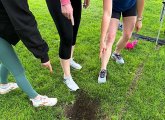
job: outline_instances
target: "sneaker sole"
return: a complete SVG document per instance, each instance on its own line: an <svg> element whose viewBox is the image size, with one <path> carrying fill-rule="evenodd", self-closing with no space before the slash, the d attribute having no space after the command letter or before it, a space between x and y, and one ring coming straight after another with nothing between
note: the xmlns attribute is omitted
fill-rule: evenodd
<svg viewBox="0 0 165 120"><path fill-rule="evenodd" d="M102 82L101 81L98 77L98 82L99 84L106 83L106 81Z"/></svg>
<svg viewBox="0 0 165 120"><path fill-rule="evenodd" d="M69 91L74 92L75 92L80 89L81 88L79 88L75 90L73 90L69 88Z"/></svg>
<svg viewBox="0 0 165 120"><path fill-rule="evenodd" d="M76 68L72 66L70 66L72 69L77 70L81 70L82 68L83 67L79 68Z"/></svg>

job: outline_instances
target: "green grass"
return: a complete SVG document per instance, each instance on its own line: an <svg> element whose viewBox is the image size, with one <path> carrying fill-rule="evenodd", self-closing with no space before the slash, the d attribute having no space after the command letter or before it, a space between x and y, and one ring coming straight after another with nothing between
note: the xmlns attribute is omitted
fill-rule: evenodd
<svg viewBox="0 0 165 120"><path fill-rule="evenodd" d="M90 96L100 98L101 104L100 108L101 112L99 116L105 115L108 119L112 119L116 120L120 118L122 119L139 120L139 119L146 120L161 120L165 119L165 50L165 46L163 46L157 51L154 50L155 43L152 43L141 40L139 42L135 49L131 51L123 50L123 55L126 62L124 65L119 65L110 60L108 67L110 77L107 83L102 85L97 84L97 79L100 68L100 61L98 57L99 51L99 46L100 26L102 11L102 1L98 0L93 0L89 9L83 10L81 26L78 35L76 48L74 56L75 58L84 68L80 71L76 71L72 70L73 77L80 87L81 88L89 92ZM33 108L26 95L19 89L5 95L0 95L0 120L7 120L14 119L21 120L25 119L36 120L66 120L65 113L65 107L75 102L75 94L68 91L68 90L62 81L62 70L60 66L58 55L59 41L58 33L49 14L44 0L40 0L40 2L36 2L35 0L29 0L30 7L38 22L39 28L44 39L48 42L50 49L49 53L52 63L54 71L53 75L50 75L49 71L44 69L40 65L40 61L35 59L30 52L28 52L21 42L16 47L16 51L26 70L27 77L34 87L39 93L57 97L59 101L57 106L49 108ZM161 0L154 1L152 0L147 0L146 3L144 13L143 28L140 34L147 35L147 36L156 37L160 25L159 21L160 13L162 6ZM143 68L142 71L138 77L137 83L131 94L127 95L131 85L136 75L136 72L141 64ZM160 37L164 39L165 35L163 33L165 28L162 28ZM122 33L118 32L116 42ZM13 77L9 76L9 81L14 81ZM116 48L114 44L113 49Z"/></svg>

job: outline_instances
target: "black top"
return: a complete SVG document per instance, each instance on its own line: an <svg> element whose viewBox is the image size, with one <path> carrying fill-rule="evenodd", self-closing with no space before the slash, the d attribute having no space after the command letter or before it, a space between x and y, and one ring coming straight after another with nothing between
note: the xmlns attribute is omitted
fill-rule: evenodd
<svg viewBox="0 0 165 120"><path fill-rule="evenodd" d="M40 58L42 63L46 62L49 60L48 53L48 47L47 43L43 40L37 28L37 24L35 19L29 8L27 1L28 0L0 0L0 37L1 37L8 41L10 44L15 45L19 42L20 39L28 49L28 50L32 52L36 58Z"/></svg>

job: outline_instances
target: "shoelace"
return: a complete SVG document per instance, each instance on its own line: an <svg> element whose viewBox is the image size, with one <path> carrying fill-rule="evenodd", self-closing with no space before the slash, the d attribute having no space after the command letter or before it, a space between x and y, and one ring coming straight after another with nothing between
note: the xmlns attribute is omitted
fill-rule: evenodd
<svg viewBox="0 0 165 120"><path fill-rule="evenodd" d="M120 60L121 59L121 55L119 54L115 54L116 57Z"/></svg>
<svg viewBox="0 0 165 120"><path fill-rule="evenodd" d="M103 78L104 78L106 74L106 70L102 70L100 73L100 77Z"/></svg>
<svg viewBox="0 0 165 120"><path fill-rule="evenodd" d="M36 99L36 100L44 102L47 102L47 98L49 97L46 96L39 96L39 99Z"/></svg>

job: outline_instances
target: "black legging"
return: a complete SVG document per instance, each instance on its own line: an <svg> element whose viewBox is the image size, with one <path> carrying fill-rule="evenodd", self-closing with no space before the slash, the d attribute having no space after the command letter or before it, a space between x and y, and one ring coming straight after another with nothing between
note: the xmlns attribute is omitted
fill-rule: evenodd
<svg viewBox="0 0 165 120"><path fill-rule="evenodd" d="M71 0L71 2L73 9L73 13L75 25L73 27L70 20L63 15L61 11L61 7L60 0L46 0L49 11L55 23L60 36L60 42L59 55L61 59L70 59L71 55L71 50L72 46L74 46L76 42L76 39L80 22L81 16L81 11L82 7L81 4L81 0Z"/></svg>

